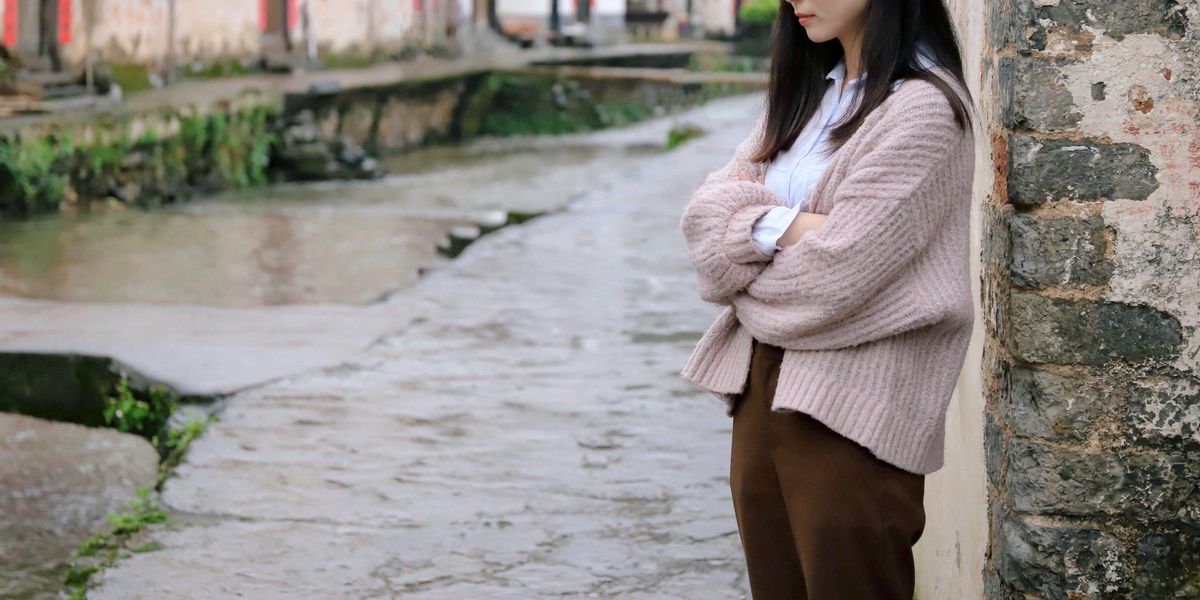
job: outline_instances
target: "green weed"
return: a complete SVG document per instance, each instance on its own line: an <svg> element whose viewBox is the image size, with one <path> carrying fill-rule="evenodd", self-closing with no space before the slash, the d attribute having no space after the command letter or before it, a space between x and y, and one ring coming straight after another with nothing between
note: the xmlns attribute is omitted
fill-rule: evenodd
<svg viewBox="0 0 1200 600"><path fill-rule="evenodd" d="M151 387L146 400L135 397L129 388L127 378L123 377L117 384L116 395L107 397L103 414L106 423L115 426L119 431L137 434L147 438L155 436L178 406L178 400L162 385Z"/></svg>

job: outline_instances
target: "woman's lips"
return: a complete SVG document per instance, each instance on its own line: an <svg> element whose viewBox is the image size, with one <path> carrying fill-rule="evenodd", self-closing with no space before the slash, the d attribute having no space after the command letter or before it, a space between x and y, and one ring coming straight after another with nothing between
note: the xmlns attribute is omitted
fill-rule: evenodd
<svg viewBox="0 0 1200 600"><path fill-rule="evenodd" d="M809 21L814 17L810 14L797 14L798 21L802 26L807 25Z"/></svg>

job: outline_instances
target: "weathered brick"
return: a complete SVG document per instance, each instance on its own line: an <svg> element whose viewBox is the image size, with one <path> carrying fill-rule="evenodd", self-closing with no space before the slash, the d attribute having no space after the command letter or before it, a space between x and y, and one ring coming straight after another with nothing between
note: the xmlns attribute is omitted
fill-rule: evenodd
<svg viewBox="0 0 1200 600"><path fill-rule="evenodd" d="M1016 590L1001 578L997 569L991 566L995 564L990 561L983 571L983 597L989 600L1025 600L1025 596Z"/></svg>
<svg viewBox="0 0 1200 600"><path fill-rule="evenodd" d="M1113 199L1144 200L1158 188L1157 174L1158 168L1151 163L1149 150L1141 146L1129 143L1103 143L1091 140L1046 139L1025 135L1012 135L1009 141L1008 201L1017 206L1031 206L1058 199L1081 201Z"/></svg>
<svg viewBox="0 0 1200 600"><path fill-rule="evenodd" d="M346 106L342 112L339 133L348 137L359 146L368 146L373 144L377 117L377 108L374 99L364 97Z"/></svg>
<svg viewBox="0 0 1200 600"><path fill-rule="evenodd" d="M1200 448L1200 383L1194 379L1158 376L1144 379L1132 386L1127 402L1128 408L1127 422L1131 440L1139 444L1157 447L1164 445L1175 445L1183 447Z"/></svg>
<svg viewBox="0 0 1200 600"><path fill-rule="evenodd" d="M1200 531L1184 529L1150 533L1136 541L1134 553L1135 568L1132 578L1132 598L1200 598Z"/></svg>
<svg viewBox="0 0 1200 600"><path fill-rule="evenodd" d="M1118 41L1133 33L1151 33L1176 38L1183 36L1187 27L1187 13L1177 0L1141 0L1137 2L1115 2L1100 0L1060 0L1051 4L1036 0L1013 0L1017 12L1014 30L1022 33L1014 39L1017 49L1024 51L1046 51L1049 39L1070 41L1075 51L1090 51L1094 32L1102 30L1103 34Z"/></svg>
<svg viewBox="0 0 1200 600"><path fill-rule="evenodd" d="M1000 478L1005 452L1005 445L1006 437L1000 425L993 416L991 411L984 411L985 455L985 467L991 485L998 488L1000 484Z"/></svg>
<svg viewBox="0 0 1200 600"><path fill-rule="evenodd" d="M1104 380L1103 376L1087 373L1075 373L1063 375L1035 368L1014 366L1009 369L1006 388L1001 393L1002 419L1016 435L1060 442L1081 442L1086 440L1092 425L1098 417L1115 408L1116 401L1121 395L1111 390L1118 385Z"/></svg>
<svg viewBox="0 0 1200 600"><path fill-rule="evenodd" d="M1017 11L1012 8L1010 4L1012 0L990 0L985 3L988 12L986 20L987 33L992 48L1006 48L1014 45L1018 36L1017 29Z"/></svg>
<svg viewBox="0 0 1200 600"><path fill-rule="evenodd" d="M1004 496L1005 504L1015 511L1039 514L1093 517L1106 515L1130 517L1146 522L1179 520L1192 526L1200 526L1200 463L1186 453L1167 453L1142 450L1108 451L1094 452L1075 447L1060 446L1013 438L1008 441Z"/></svg>
<svg viewBox="0 0 1200 600"><path fill-rule="evenodd" d="M1119 540L1111 534L1094 528L1065 525L1041 524L1026 516L1001 512L994 524L994 544L992 556L1000 581L1016 589L1050 600L1066 600L1072 597L1118 597L1129 590L1129 562ZM993 588L1001 588L1001 598L1009 598L1003 587L993 583Z"/></svg>
<svg viewBox="0 0 1200 600"><path fill-rule="evenodd" d="M1180 322L1174 316L1147 306L1100 301L1076 301L1047 297L1031 292L1013 291L1010 297L1009 332L1008 341L1010 353L1027 362L1098 365L1117 358L1133 361L1170 358L1177 354L1184 341Z"/></svg>
<svg viewBox="0 0 1200 600"><path fill-rule="evenodd" d="M1014 212L1012 204L988 202L982 206L981 249L984 275L981 284L981 308L985 325L996 339L1004 339L1007 335L1007 324L1008 298L1010 286L1009 267L1011 260L1011 243L1008 222Z"/></svg>
<svg viewBox="0 0 1200 600"><path fill-rule="evenodd" d="M1042 217L1027 213L1015 213L1010 220L1010 237L1012 246L1010 274L1014 283L1029 287L1078 284L1097 284L1107 282L1112 273L1112 265L1105 256L1106 246L1103 218L1095 213L1084 218L1058 217Z"/></svg>
<svg viewBox="0 0 1200 600"><path fill-rule="evenodd" d="M1076 131L1083 115L1076 107L1073 96L1066 86L1059 66L1065 62L1025 56L1007 56L1000 59L997 69L998 103L1002 124L1011 129L1030 129L1042 132Z"/></svg>

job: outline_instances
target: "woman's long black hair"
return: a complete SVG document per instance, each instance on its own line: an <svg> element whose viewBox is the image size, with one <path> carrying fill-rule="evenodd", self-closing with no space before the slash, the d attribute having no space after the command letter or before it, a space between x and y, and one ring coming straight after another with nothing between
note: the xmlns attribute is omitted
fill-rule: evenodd
<svg viewBox="0 0 1200 600"><path fill-rule="evenodd" d="M829 136L830 152L840 148L858 128L869 113L889 96L891 83L898 78L926 80L938 87L949 99L959 128L970 127L970 114L960 96L938 75L919 68L917 57L918 44L925 44L932 58L956 77L968 101L973 103L965 81L958 39L945 0L870 0L865 12L860 61L861 99L856 110L831 129ZM750 159L756 162L771 160L780 152L789 148L818 109L827 86L825 76L843 55L841 43L835 38L819 44L810 40L795 17L792 4L781 0L771 35L772 52L765 132L760 146Z"/></svg>

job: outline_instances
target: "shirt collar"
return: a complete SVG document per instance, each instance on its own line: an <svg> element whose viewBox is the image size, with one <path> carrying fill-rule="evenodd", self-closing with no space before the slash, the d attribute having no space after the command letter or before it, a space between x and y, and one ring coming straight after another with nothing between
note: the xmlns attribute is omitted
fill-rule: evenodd
<svg viewBox="0 0 1200 600"><path fill-rule="evenodd" d="M922 42L918 44L917 59L919 66L923 69L928 69L937 64L931 53L927 43ZM832 80L836 86L840 86L846 74L845 59L843 55L832 68L827 72L826 80ZM847 83L847 87L853 86L859 84L862 80L864 73L860 73L859 76ZM905 79L903 77L893 81L890 87L891 91L895 91Z"/></svg>

